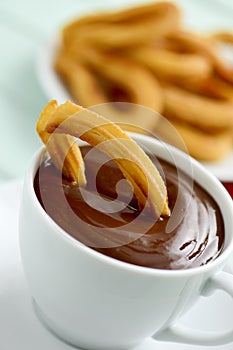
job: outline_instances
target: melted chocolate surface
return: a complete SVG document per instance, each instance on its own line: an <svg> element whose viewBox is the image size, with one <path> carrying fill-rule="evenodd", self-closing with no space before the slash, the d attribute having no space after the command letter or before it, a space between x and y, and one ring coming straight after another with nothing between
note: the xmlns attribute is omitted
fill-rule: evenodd
<svg viewBox="0 0 233 350"><path fill-rule="evenodd" d="M159 269L184 269L203 265L216 258L220 253L224 239L224 230L222 217L219 207L210 195L201 187L182 172L177 172L176 168L163 160L159 160L159 169L166 182L171 217L154 219L150 216L148 212L138 208L136 199L128 182L121 180L125 178L114 162L98 151L88 153L92 147L86 146L81 148L85 163L87 180L87 187L81 189L64 179L48 158L43 161L35 176L34 187L37 197L44 209L53 220L72 236L86 245L110 257L129 263Z"/></svg>

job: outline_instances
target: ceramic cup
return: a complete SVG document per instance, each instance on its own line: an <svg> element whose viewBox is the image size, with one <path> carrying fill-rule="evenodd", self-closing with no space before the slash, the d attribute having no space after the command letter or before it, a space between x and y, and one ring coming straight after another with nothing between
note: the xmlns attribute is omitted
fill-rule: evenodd
<svg viewBox="0 0 233 350"><path fill-rule="evenodd" d="M211 333L185 328L179 325L179 317L190 309L201 295L207 296L217 289L222 289L233 298L233 276L222 271L224 266L233 250L233 205L230 197L219 181L197 162L175 148L167 146L149 137L135 134L134 139L159 157L173 163L185 172L189 172L191 163L194 179L206 189L217 202L222 212L225 229L225 237L223 250L217 258L204 266L181 270L164 270L141 267L125 263L108 257L85 246L73 238L57 225L46 213L41 206L34 192L33 181L36 172L39 166L43 149L38 152L34 157L25 178L19 221L20 248L23 265L37 314L44 324L63 340L75 346L90 349L127 349L141 342L146 338L153 336L156 340L188 343L186 344L217 345L233 341L233 330L222 334Z"/></svg>

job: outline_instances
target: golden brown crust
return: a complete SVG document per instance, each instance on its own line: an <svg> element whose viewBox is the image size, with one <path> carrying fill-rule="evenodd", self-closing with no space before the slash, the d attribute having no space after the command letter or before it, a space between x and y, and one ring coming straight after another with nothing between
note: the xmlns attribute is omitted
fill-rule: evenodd
<svg viewBox="0 0 233 350"><path fill-rule="evenodd" d="M57 110L58 108L56 100L51 100L42 111L36 126L37 131L42 141L45 145L52 159L55 166L60 170L62 170L64 176L74 183L79 184L79 186L85 186L86 182L84 165L80 150L78 146L74 137L69 135L61 134L54 134L52 135L46 132L46 128L49 121L53 119L53 115Z"/></svg>
<svg viewBox="0 0 233 350"><path fill-rule="evenodd" d="M177 6L170 2L160 2L137 7L115 12L106 12L81 18L66 26L63 31L63 38L65 45L69 45L72 43L79 45L85 44L86 42L103 47L117 47L138 45L138 43L144 44L147 41L153 40L156 36L160 36L161 33L166 34L178 27L180 20L180 12Z"/></svg>
<svg viewBox="0 0 233 350"><path fill-rule="evenodd" d="M221 101L208 98L209 97L200 96L193 94L177 87L169 86L164 87L165 97L165 113L172 115L178 119L187 122L189 122L193 125L199 126L204 129L214 129L233 128L233 103L226 101Z"/></svg>
<svg viewBox="0 0 233 350"><path fill-rule="evenodd" d="M228 130L215 133L207 133L190 125L185 123L181 123L171 117L170 121L177 131L182 139L187 148L188 153L192 156L200 160L205 161L217 161L222 158L226 156L231 151L232 147L232 139L231 132ZM166 135L166 140L172 142L173 144L172 135ZM180 146L175 143L174 146ZM162 136L162 130L161 133Z"/></svg>
<svg viewBox="0 0 233 350"><path fill-rule="evenodd" d="M78 137L93 146L98 146L98 148L116 162L126 179L130 181L134 189L135 194L141 207L148 206L152 214L156 217L163 215L169 215L169 210L167 202L167 190L163 180L156 168L144 151L120 128L109 120L87 109L67 101L65 104L59 106L53 114L52 118L46 127L46 132L52 133L67 134Z"/></svg>
<svg viewBox="0 0 233 350"><path fill-rule="evenodd" d="M192 79L196 79L205 77L209 76L212 70L211 62L207 58L202 56L195 53L188 53L174 52L170 50L164 49L159 49L155 47L151 46L145 46L140 48L140 50L136 49L130 51L130 57L148 68L157 75L162 78L169 79Z"/></svg>

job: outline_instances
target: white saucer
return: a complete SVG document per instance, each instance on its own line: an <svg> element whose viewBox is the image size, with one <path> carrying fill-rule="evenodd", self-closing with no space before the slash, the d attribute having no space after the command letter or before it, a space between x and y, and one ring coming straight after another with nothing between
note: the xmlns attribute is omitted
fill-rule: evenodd
<svg viewBox="0 0 233 350"><path fill-rule="evenodd" d="M13 181L0 186L0 294L0 349L9 350L39 350L43 349L56 350L70 350L74 348L62 342L49 332L38 320L34 312L31 299L23 271L20 258L18 243L18 213L22 183ZM207 299L202 297L199 303L182 319L182 323L188 326L209 330L214 330L222 331L231 327L233 323L233 309L232 300L221 292L217 292L212 296ZM158 342L152 339L148 339L134 350L203 350L205 347L183 345L171 343L166 343ZM210 348L213 350L232 350L233 344ZM233 257L227 269L233 273Z"/></svg>

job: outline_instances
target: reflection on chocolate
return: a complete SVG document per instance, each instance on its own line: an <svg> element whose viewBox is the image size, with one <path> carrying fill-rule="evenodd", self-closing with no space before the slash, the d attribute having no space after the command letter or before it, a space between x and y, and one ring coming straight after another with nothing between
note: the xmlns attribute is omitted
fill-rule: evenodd
<svg viewBox="0 0 233 350"><path fill-rule="evenodd" d="M122 183L123 175L113 161L109 161L98 170L96 180L94 182L96 170L106 158L101 152L95 151L95 155L85 157L85 162L88 187L81 190L65 180L61 180L61 176L49 160L45 160L41 165L35 177L34 186L36 194L42 206L51 217L57 223L71 235L83 243L104 254L116 259L137 265L162 269L183 269L203 265L216 258L221 250L224 238L224 230L222 217L219 208L211 196L196 183L192 184L191 179L181 172L177 175L176 168L164 161L158 160L165 177L168 191L170 209L173 210L179 191L179 201L175 219L176 225L172 230L166 230L168 223L174 220L174 214L169 218L161 218L155 222L145 213L141 212L137 206L137 202L132 193L131 186L127 182ZM83 155L87 154L91 147L81 147ZM86 202L86 197L91 200L92 206ZM103 206L100 202L100 197L105 200ZM94 191L96 186L98 193Z"/></svg>

